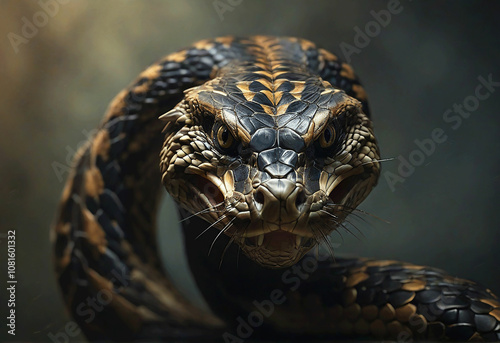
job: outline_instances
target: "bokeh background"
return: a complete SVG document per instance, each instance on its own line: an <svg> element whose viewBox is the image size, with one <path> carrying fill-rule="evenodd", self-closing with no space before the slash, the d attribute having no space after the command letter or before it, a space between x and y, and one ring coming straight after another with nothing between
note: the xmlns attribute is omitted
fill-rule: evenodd
<svg viewBox="0 0 500 343"><path fill-rule="evenodd" d="M20 1L0 1L0 232L15 229L17 234L17 335L7 337L5 325L0 326L0 341L49 341L48 334L61 330L68 320L52 273L49 231L73 153L97 125L110 100L146 66L166 54L200 39L223 35L273 34L305 37L342 56L342 46L355 45L355 26L364 31L366 24L374 20L373 13L385 9L391 1L360 2L354 1L208 1L108 1L60 0ZM473 94L481 76L500 82L500 14L498 2L481 1L469 2L441 1L432 3L400 0L400 13L392 15L389 23L362 48L350 56L351 63L362 79L369 96L376 131L383 157L408 157L417 147L414 141L430 138L434 128L441 128L448 138L392 191L385 178L387 172L398 173L398 160L383 162L383 172L378 186L360 208L391 222L387 224L369 216L364 216L369 223L352 219L365 237L355 231L360 240L344 232L344 243L337 235L332 236L338 252L401 260L443 268L454 275L475 280L500 293L499 221L500 147L499 131L500 87L496 87L488 99L480 101L478 108L455 130L443 120L443 113ZM6 317L6 239L0 236L0 318ZM12 33L22 37L23 24L36 20L39 25L20 45L12 44ZM169 270L174 274L181 268L170 265ZM172 244L182 253L181 243L177 241ZM44 21L40 11L50 12ZM85 339L78 335L72 342ZM161 228L169 233L176 229Z"/></svg>

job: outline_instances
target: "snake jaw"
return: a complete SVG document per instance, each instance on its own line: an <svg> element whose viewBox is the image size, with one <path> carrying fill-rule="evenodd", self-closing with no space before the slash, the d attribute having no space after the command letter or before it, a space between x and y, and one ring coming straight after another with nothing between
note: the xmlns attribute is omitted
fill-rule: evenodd
<svg viewBox="0 0 500 343"><path fill-rule="evenodd" d="M282 268L291 266L299 261L317 242L311 237L306 237L281 230L263 234L257 236L240 238L238 243L247 256L263 266L269 268Z"/></svg>
<svg viewBox="0 0 500 343"><path fill-rule="evenodd" d="M167 122L165 143L161 155L163 182L171 195L185 208L206 220L213 227L232 238L250 258L264 266L273 268L287 266L296 262L317 243L327 240L326 236L339 227L352 210L366 197L376 183L379 174L378 151L370 120L363 112L359 102L327 83L314 83L322 100L316 104L302 101L291 93L300 95L301 81L285 86L283 94L290 92L285 105L265 105L262 114L257 106L243 107L238 101L253 102L258 83L241 83L236 77L234 86L226 87L223 78L217 77L201 86L186 91L184 100L161 118ZM266 102L260 95L259 101ZM296 86L298 93L293 93Z"/></svg>

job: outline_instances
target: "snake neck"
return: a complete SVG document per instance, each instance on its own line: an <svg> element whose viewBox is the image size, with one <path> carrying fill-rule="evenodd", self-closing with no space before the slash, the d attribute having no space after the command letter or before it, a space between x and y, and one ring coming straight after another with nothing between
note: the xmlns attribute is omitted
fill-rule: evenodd
<svg viewBox="0 0 500 343"><path fill-rule="evenodd" d="M239 326L238 318L245 318L253 311L257 309L255 303L265 303L269 305L269 300L274 297L285 299L289 294L290 288L296 286L296 276L292 276L297 267L301 269L300 265L284 269L271 269L263 267L243 254L237 246L229 244L230 238L225 236L217 237L218 230L212 229L205 232L206 227L210 224L199 218L193 218L193 220L183 222L183 232L185 249L190 269L199 289L210 308L219 318L223 319L230 331ZM253 338L269 338L276 334L277 327L282 325L281 335L289 329L289 323L277 323L273 320L276 316L270 320L265 322L253 336ZM320 263L323 269L332 262L328 260ZM323 277L310 275L316 278L320 279ZM308 287L303 283L304 290Z"/></svg>

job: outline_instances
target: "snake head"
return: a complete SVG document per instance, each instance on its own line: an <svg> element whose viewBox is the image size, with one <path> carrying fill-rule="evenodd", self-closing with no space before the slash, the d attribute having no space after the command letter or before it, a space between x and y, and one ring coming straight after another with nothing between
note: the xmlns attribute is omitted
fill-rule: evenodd
<svg viewBox="0 0 500 343"><path fill-rule="evenodd" d="M328 240L328 235L341 226L347 215L361 203L376 184L380 171L379 154L370 119L363 112L360 102L316 76L296 73L293 82L284 78L248 77L238 68L233 68L226 74L185 92L185 97L175 108L161 117L167 124L165 128L165 140L161 155L162 182L179 205L206 220L210 226L231 237L231 242L238 244L247 256L261 265L272 268L286 267L294 264L317 244Z"/></svg>

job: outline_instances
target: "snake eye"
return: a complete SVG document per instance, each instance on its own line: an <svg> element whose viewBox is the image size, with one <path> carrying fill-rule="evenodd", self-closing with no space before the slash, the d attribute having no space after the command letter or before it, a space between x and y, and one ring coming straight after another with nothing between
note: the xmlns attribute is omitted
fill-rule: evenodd
<svg viewBox="0 0 500 343"><path fill-rule="evenodd" d="M223 149L227 149L231 148L234 142L234 138L227 127L223 125L218 128L216 136L219 146Z"/></svg>
<svg viewBox="0 0 500 343"><path fill-rule="evenodd" d="M334 142L335 141L336 133L334 127L330 123L322 133L319 139L320 146L323 148L327 148L331 146Z"/></svg>

